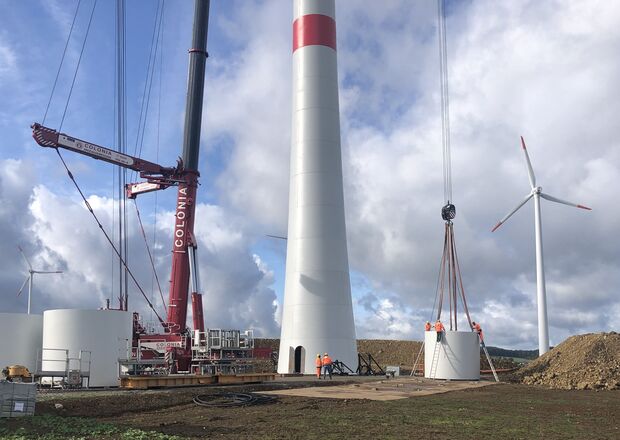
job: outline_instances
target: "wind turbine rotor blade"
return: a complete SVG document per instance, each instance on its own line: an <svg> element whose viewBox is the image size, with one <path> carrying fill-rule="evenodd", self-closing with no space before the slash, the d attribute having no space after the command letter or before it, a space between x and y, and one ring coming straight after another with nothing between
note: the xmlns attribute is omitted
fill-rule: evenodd
<svg viewBox="0 0 620 440"><path fill-rule="evenodd" d="M287 237L275 235L268 234L264 234L268 237L276 239L287 240Z"/></svg>
<svg viewBox="0 0 620 440"><path fill-rule="evenodd" d="M32 269L32 267L23 250L19 245L18 248L24 259L28 266L31 271Z"/></svg>
<svg viewBox="0 0 620 440"><path fill-rule="evenodd" d="M63 271L33 271L33 273L42 274L56 274L63 273Z"/></svg>
<svg viewBox="0 0 620 440"><path fill-rule="evenodd" d="M18 292L17 296L20 296L23 290L30 279L31 275L29 275L25 280Z"/></svg>
<svg viewBox="0 0 620 440"><path fill-rule="evenodd" d="M532 188L536 188L536 180L535 176L527 150L526 145L522 136L521 137L522 148L524 152L528 170L528 177Z"/></svg>
<svg viewBox="0 0 620 440"><path fill-rule="evenodd" d="M516 212L527 202L533 197L533 194L530 194L511 211L495 225L491 232L493 232L496 230L504 223Z"/></svg>
<svg viewBox="0 0 620 440"><path fill-rule="evenodd" d="M557 198L544 193L540 193L540 196L545 199L550 201L575 207L586 210L591 210L591 208L578 204L560 199Z"/></svg>

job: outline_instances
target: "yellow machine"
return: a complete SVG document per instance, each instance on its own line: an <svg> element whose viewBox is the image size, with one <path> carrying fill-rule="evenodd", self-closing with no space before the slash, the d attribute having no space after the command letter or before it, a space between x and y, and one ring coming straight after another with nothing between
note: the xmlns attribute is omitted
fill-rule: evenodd
<svg viewBox="0 0 620 440"><path fill-rule="evenodd" d="M30 372L27 367L20 365L14 365L5 367L2 371L3 376L9 381L18 382L32 382L32 376Z"/></svg>

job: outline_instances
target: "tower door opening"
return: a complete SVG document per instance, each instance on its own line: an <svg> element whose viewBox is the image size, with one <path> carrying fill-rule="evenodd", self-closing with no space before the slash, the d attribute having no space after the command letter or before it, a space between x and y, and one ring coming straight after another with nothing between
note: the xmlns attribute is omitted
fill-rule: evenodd
<svg viewBox="0 0 620 440"><path fill-rule="evenodd" d="M303 366L305 359L305 350L303 346L298 346L295 348L294 355L294 373L297 374L302 374L303 372Z"/></svg>

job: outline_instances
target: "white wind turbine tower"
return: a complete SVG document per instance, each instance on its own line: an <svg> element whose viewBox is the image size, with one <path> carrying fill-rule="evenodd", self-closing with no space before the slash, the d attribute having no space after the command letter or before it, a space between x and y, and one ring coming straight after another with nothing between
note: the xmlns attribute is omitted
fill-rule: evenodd
<svg viewBox="0 0 620 440"><path fill-rule="evenodd" d="M31 297L33 285L33 280L34 274L55 274L64 273L61 271L49 271L33 270L32 266L27 258L24 253L23 249L19 245L18 248L28 266L29 270L28 269L29 274L19 290L18 297L22 292L27 283L29 283L28 296L28 314L31 314Z"/></svg>
<svg viewBox="0 0 620 440"><path fill-rule="evenodd" d="M542 188L536 185L536 180L523 137L521 135L521 143L525 156L531 188L530 194L502 219L497 224L492 230L492 233L497 229L505 222L526 203L532 198L534 198L535 208L535 222L536 256L537 295L538 315L539 351L539 356L545 354L549 349L549 341L545 282L543 252L540 198L550 201L587 210L591 210L591 208L556 198L542 192Z"/></svg>

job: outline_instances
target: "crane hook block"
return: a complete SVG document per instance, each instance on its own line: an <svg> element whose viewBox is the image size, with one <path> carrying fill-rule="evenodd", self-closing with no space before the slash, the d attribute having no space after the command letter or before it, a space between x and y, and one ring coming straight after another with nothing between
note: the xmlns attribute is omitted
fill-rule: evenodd
<svg viewBox="0 0 620 440"><path fill-rule="evenodd" d="M450 203L449 203L442 207L441 213L443 220L448 221L450 221L455 218L456 214L456 209L454 205Z"/></svg>

